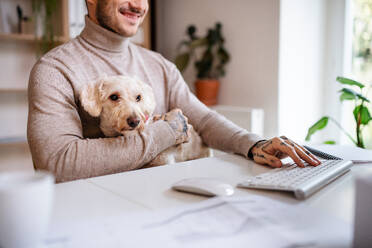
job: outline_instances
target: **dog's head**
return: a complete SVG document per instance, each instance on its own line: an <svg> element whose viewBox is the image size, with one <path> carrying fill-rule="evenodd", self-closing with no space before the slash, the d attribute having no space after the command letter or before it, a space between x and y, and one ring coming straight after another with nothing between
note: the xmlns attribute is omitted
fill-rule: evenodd
<svg viewBox="0 0 372 248"><path fill-rule="evenodd" d="M146 122L153 112L155 108L155 98L151 87L138 79L127 76L111 76L99 80L93 84L88 84L83 87L80 96L80 101L83 108L93 117L100 117L100 128L105 135L110 137L119 135L125 131L136 130L142 130Z"/></svg>

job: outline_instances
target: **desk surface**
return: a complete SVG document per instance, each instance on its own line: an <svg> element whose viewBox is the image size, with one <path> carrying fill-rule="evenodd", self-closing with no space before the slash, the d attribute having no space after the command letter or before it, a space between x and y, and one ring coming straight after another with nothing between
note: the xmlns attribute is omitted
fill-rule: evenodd
<svg viewBox="0 0 372 248"><path fill-rule="evenodd" d="M271 170L265 166L258 165L239 156L227 154L222 156L202 159L170 165L132 171L123 173L64 183L56 185L56 199L50 228L56 228L63 222L71 220L80 220L126 213L142 213L188 205L208 199L206 197L172 191L170 187L175 182L185 178L196 177L213 177L234 185L238 183L248 176L256 175ZM240 196L255 195L263 195L272 199L289 204L298 204L303 203L316 211L320 210L343 220L350 224L353 222L354 196L353 176L358 173L372 171L372 163L362 165L354 165L352 170L316 193L304 201L297 200L292 194L288 193L258 190L253 190L236 188L236 195Z"/></svg>

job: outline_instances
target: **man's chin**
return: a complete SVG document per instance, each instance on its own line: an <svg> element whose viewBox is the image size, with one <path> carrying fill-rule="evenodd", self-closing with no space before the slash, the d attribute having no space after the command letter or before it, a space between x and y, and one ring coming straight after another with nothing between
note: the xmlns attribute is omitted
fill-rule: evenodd
<svg viewBox="0 0 372 248"><path fill-rule="evenodd" d="M135 36L138 30L138 26L140 25L125 25L124 27L124 25L119 28L118 27L118 31L117 33L125 37L130 37Z"/></svg>
<svg viewBox="0 0 372 248"><path fill-rule="evenodd" d="M131 37L135 36L137 32L137 30L133 31L127 31L127 30L121 33L122 36L130 38Z"/></svg>

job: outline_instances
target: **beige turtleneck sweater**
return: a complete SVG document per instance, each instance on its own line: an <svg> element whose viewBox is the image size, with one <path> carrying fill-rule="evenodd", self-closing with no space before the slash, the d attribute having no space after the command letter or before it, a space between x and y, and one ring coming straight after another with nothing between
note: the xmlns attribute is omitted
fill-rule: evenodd
<svg viewBox="0 0 372 248"><path fill-rule="evenodd" d="M129 39L108 31L92 22L86 16L86 27L78 37L56 48L41 58L31 71L28 90L29 98L28 138L35 168L47 170L54 174L57 182L97 176L126 171L139 168L153 159L158 153L175 144L175 134L167 122L159 121L147 126L143 132L139 132L133 135L113 138L105 138L99 128L99 119L90 117L81 107L79 101L79 91L83 85L94 81L104 75L135 75L147 83L153 88L156 100L155 114L163 114L175 108L180 108L200 135L205 143L211 147L240 154L246 156L251 146L261 138L238 127L202 104L190 91L176 67L159 54L145 49L131 43Z"/></svg>

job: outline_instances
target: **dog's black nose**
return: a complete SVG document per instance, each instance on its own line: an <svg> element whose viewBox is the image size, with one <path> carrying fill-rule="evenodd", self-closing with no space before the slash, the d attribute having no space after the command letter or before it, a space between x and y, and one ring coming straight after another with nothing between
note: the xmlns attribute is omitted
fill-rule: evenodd
<svg viewBox="0 0 372 248"><path fill-rule="evenodd" d="M130 127L134 128L138 126L140 122L140 119L137 117L135 116L133 117L134 116L127 118L127 122Z"/></svg>

